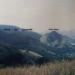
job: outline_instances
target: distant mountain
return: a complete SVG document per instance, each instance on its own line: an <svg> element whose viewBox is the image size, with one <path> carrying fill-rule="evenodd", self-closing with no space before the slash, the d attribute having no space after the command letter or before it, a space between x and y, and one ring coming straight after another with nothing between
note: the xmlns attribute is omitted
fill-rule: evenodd
<svg viewBox="0 0 75 75"><path fill-rule="evenodd" d="M59 33L63 35L64 36L64 40L65 39L70 43L73 45L75 45L75 35L74 37L75 34L74 33L75 31L73 30L69 31L60 31Z"/></svg>
<svg viewBox="0 0 75 75"><path fill-rule="evenodd" d="M73 44L72 43L73 41L74 40L69 37L59 33L60 32L53 31L49 33L47 33L43 35L42 35L30 30L21 31L12 31L12 29L18 28L20 30L20 28L15 26L13 27L14 26L10 26L11 31L8 32L4 30L0 30L0 38L0 43L3 44L8 45L13 47L13 49L16 48L14 49L19 50L27 55L24 56L26 56L25 58L30 60L31 58L31 62L34 63L33 60L34 59L30 56L33 56L36 54L41 55L43 58L38 60L42 61L42 59L46 59L46 58L50 60L60 59L64 59L68 58L70 59L71 57L71 59L75 58L75 48ZM1 26L1 27L0 29L3 28L9 28L9 25L5 25L7 26ZM34 53L36 53L33 55L31 54ZM30 51L31 53L27 53ZM26 54L25 52L26 50Z"/></svg>
<svg viewBox="0 0 75 75"><path fill-rule="evenodd" d="M2 43L10 45L17 48L18 49L27 50L35 52L41 54L43 56L50 57L51 55L52 54L46 51L47 48L44 46L43 45L40 41L40 39L41 35L37 33L32 31L27 30L25 31L14 31L16 32L10 31L11 32L4 31L0 31L0 43ZM12 26L9 27L12 28ZM8 27L8 26L7 25L7 27Z"/></svg>
<svg viewBox="0 0 75 75"><path fill-rule="evenodd" d="M12 25L0 25L0 30L11 29L9 30L20 29L19 27Z"/></svg>
<svg viewBox="0 0 75 75"><path fill-rule="evenodd" d="M75 47L75 39L71 38L67 36L64 36L64 40L71 44L72 45L74 45Z"/></svg>
<svg viewBox="0 0 75 75"><path fill-rule="evenodd" d="M41 42L46 45L47 45L49 51L51 51L55 54L56 58L73 58L74 57L75 59L75 47L71 44L70 40L71 42L71 38L68 37L64 35L57 33L59 32L53 31L51 32L46 34L41 37Z"/></svg>
<svg viewBox="0 0 75 75"><path fill-rule="evenodd" d="M68 31L62 31L61 34L67 35L69 37L75 40L75 30L70 30ZM74 42L75 42L75 41L74 40Z"/></svg>
<svg viewBox="0 0 75 75"><path fill-rule="evenodd" d="M73 45L71 44L73 40L74 39L69 38L69 37L59 33L55 31L51 31L53 32L47 33L41 37L41 42L48 45L48 46L60 48L66 47L68 44L70 48L70 45Z"/></svg>

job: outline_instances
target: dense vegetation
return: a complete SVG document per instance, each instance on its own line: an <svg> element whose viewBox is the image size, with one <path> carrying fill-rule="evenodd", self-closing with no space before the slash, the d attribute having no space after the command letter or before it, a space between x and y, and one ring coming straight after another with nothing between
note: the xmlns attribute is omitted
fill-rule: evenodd
<svg viewBox="0 0 75 75"><path fill-rule="evenodd" d="M75 75L75 61L68 62L70 61L63 61L65 62L60 62L50 63L44 64L40 66L27 66L29 65L21 67L20 66L18 67L13 67L9 68L9 67L4 69L0 69L0 75Z"/></svg>

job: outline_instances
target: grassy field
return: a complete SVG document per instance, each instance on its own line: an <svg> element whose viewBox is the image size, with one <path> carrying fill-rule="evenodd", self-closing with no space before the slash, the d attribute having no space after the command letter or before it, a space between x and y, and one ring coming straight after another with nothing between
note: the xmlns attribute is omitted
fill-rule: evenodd
<svg viewBox="0 0 75 75"><path fill-rule="evenodd" d="M65 62L60 62L50 63L44 64L40 66L30 66L18 67L14 68L10 67L12 68L7 67L7 68L0 69L0 75L75 75L75 61L67 62L69 61L63 61Z"/></svg>

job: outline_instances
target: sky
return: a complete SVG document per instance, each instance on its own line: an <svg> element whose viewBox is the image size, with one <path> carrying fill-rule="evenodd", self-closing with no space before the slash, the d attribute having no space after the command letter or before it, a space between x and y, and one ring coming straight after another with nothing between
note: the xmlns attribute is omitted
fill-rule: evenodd
<svg viewBox="0 0 75 75"><path fill-rule="evenodd" d="M16 25L22 28L34 28L32 29L39 32L43 32L46 31L50 28L59 28L61 30L67 31L71 31L75 30L75 0L0 0L0 24L5 24Z"/></svg>

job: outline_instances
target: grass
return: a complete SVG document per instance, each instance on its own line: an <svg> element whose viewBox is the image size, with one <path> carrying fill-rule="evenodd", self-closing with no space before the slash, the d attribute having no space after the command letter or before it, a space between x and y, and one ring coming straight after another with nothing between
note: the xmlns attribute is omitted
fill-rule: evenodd
<svg viewBox="0 0 75 75"><path fill-rule="evenodd" d="M62 62L60 62L50 63L44 64L40 66L30 66L18 67L12 68L14 67L9 68L9 67L1 69L0 70L0 75L75 75L75 61L70 61L72 62L66 61Z"/></svg>

